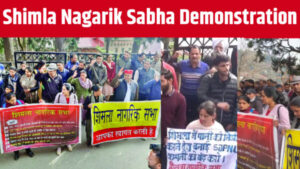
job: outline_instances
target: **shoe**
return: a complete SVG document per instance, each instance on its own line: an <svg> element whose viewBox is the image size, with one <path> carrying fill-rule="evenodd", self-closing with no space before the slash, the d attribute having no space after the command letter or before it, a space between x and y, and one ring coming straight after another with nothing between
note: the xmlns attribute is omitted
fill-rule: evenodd
<svg viewBox="0 0 300 169"><path fill-rule="evenodd" d="M14 154L14 159L17 160L19 159L19 151L15 151Z"/></svg>
<svg viewBox="0 0 300 169"><path fill-rule="evenodd" d="M93 147L98 147L96 148L100 147L100 144L98 144Z"/></svg>
<svg viewBox="0 0 300 169"><path fill-rule="evenodd" d="M91 143L89 142L86 143L88 147L91 147Z"/></svg>
<svg viewBox="0 0 300 169"><path fill-rule="evenodd" d="M67 147L68 151L72 152L72 146L71 145L67 145Z"/></svg>
<svg viewBox="0 0 300 169"><path fill-rule="evenodd" d="M59 157L61 154L61 147L58 147L56 152Z"/></svg>
<svg viewBox="0 0 300 169"><path fill-rule="evenodd" d="M34 155L34 153L30 150L32 149L26 149L26 153L29 157L33 157Z"/></svg>

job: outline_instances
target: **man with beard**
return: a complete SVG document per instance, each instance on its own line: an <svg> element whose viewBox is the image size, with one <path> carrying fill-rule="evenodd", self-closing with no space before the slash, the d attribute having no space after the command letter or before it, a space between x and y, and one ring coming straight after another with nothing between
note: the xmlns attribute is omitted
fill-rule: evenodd
<svg viewBox="0 0 300 169"><path fill-rule="evenodd" d="M161 88L162 92L161 101L161 134L162 156L162 168L166 168L166 144L167 128L185 128L186 126L186 102L184 96L174 89L173 84L173 77L172 73L168 70L163 69L161 73Z"/></svg>
<svg viewBox="0 0 300 169"><path fill-rule="evenodd" d="M212 73L216 72L216 69L214 68L214 64L213 62L216 57L216 55L221 54L225 54L226 50L227 52L227 46L228 48L227 41L226 43L225 39L214 39L212 43L213 52L212 53L210 56L206 56L203 60L203 62L204 62L208 64L211 70L209 71Z"/></svg>
<svg viewBox="0 0 300 169"><path fill-rule="evenodd" d="M214 65L217 71L215 74L208 74L203 77L201 81L200 85L198 89L198 96L201 102L202 101L212 100L217 106L217 121L221 123L226 130L235 130L237 111L236 107L237 103L236 104L237 97L236 99L237 87L237 80L236 76L232 74L229 70L231 65L229 56L220 54L216 56L214 61Z"/></svg>
<svg viewBox="0 0 300 169"><path fill-rule="evenodd" d="M206 63L202 62L201 61L201 55L200 50L197 46L193 46L190 48L189 55L189 60L184 60L179 63L178 66L180 74L179 75L179 85L180 91L185 97L187 105L186 115L187 119L187 124L194 120L198 118L198 114L197 109L199 103L197 95L197 90L200 84L200 80L201 76L205 74L209 69L209 67Z"/></svg>

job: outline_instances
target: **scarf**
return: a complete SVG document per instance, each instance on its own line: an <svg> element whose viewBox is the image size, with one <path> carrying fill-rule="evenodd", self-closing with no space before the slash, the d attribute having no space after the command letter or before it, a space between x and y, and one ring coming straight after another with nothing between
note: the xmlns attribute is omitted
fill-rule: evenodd
<svg viewBox="0 0 300 169"><path fill-rule="evenodd" d="M85 82L79 77L78 79L80 83L81 86L85 89L90 89L92 86L92 82L88 79L87 78Z"/></svg>
<svg viewBox="0 0 300 169"><path fill-rule="evenodd" d="M20 80L21 85L23 89L30 89L34 87L35 87L35 86L37 82L34 77L34 75L33 75L30 77L29 78L25 75L23 75Z"/></svg>

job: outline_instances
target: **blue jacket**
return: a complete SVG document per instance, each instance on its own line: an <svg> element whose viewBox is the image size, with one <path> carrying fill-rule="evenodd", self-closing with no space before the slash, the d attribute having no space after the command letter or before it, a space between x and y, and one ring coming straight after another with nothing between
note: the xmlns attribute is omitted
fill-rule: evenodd
<svg viewBox="0 0 300 169"><path fill-rule="evenodd" d="M131 65L131 67L134 73L137 69L138 69L143 67L143 63L142 63L138 60L132 60Z"/></svg>
<svg viewBox="0 0 300 169"><path fill-rule="evenodd" d="M61 75L63 82L64 83L66 83L68 79L72 74L72 71L67 70L69 69L64 69L63 72L60 72L58 69L57 72L60 76Z"/></svg>
<svg viewBox="0 0 300 169"><path fill-rule="evenodd" d="M78 66L79 64L79 62L74 63L74 64L70 62L72 61L68 61L66 65L65 66L66 69L71 70L71 69L74 65Z"/></svg>
<svg viewBox="0 0 300 169"><path fill-rule="evenodd" d="M139 73L139 76L138 81L137 81L140 88L142 89L145 83L149 81L154 79L155 70L153 68L149 68L147 72L146 69L142 68L140 68L138 69ZM149 93L150 90L148 89L144 90L140 90L139 92L143 94Z"/></svg>
<svg viewBox="0 0 300 169"><path fill-rule="evenodd" d="M111 84L115 89L116 87L115 97L115 101L124 101L126 95L127 89L127 81L126 83L125 79L119 79L118 75L117 74L113 80L112 80ZM138 84L134 81L132 80L130 84L131 90L131 94L130 101L133 101L138 100L138 92L139 88Z"/></svg>
<svg viewBox="0 0 300 169"><path fill-rule="evenodd" d="M150 80L152 81L147 81L149 82L145 83L142 90L145 90L150 89L150 90L148 94L148 100L160 100L161 98L161 83L160 79L157 83L155 80Z"/></svg>

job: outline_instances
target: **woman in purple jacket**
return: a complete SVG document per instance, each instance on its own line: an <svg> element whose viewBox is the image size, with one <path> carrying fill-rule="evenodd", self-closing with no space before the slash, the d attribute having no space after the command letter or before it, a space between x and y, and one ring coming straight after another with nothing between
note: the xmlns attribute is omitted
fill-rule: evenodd
<svg viewBox="0 0 300 169"><path fill-rule="evenodd" d="M274 126L277 127L278 133L278 137L279 153L281 149L281 144L284 131L291 128L289 117L289 113L288 109L284 106L284 97L281 93L277 92L275 88L273 87L265 87L262 92L262 102L266 105L263 109L263 115L270 117L274 119Z"/></svg>

